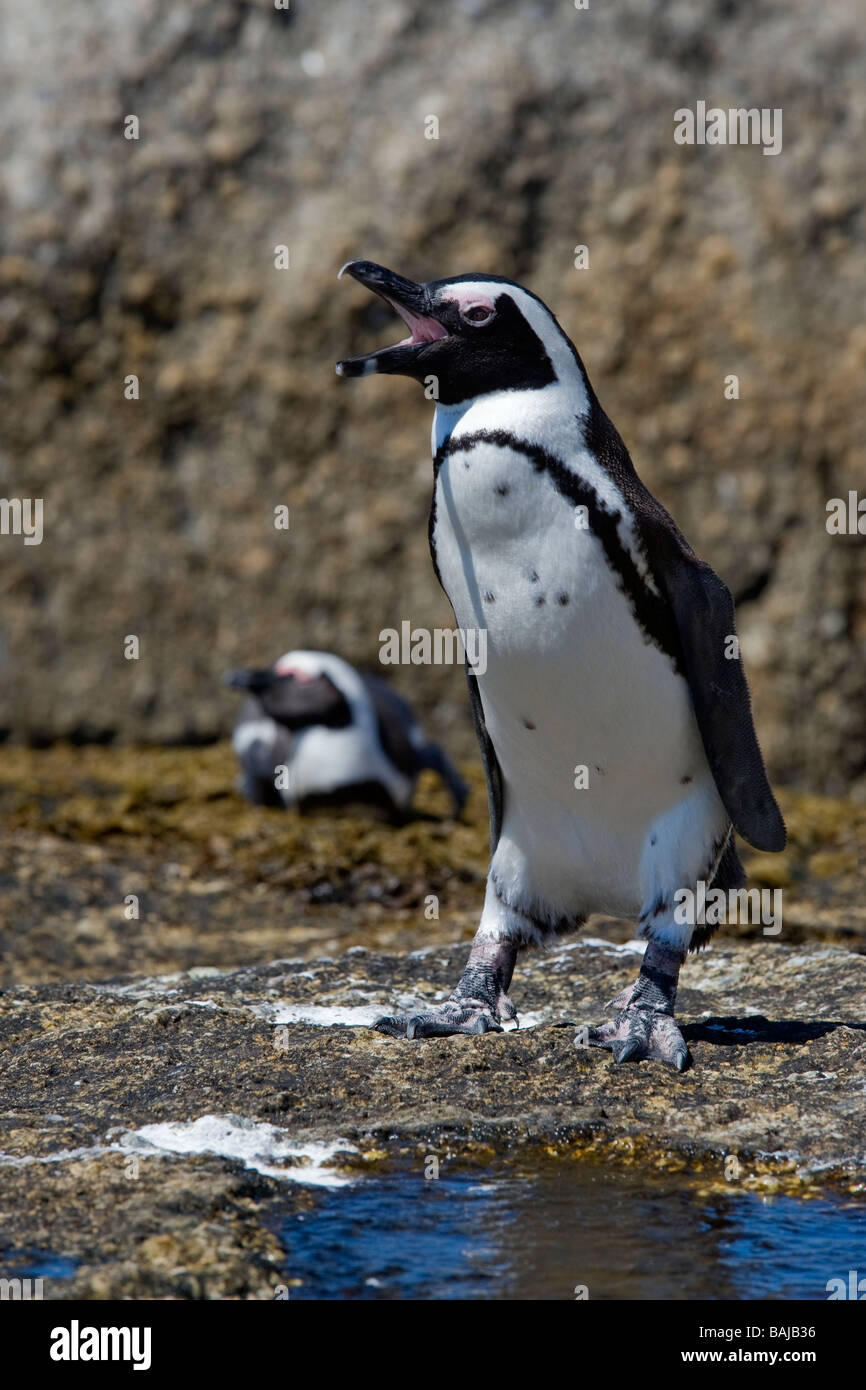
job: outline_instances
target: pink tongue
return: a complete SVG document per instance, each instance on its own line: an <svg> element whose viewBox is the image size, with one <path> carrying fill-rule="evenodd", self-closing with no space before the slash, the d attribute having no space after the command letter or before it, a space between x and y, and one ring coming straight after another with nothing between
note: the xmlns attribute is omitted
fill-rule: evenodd
<svg viewBox="0 0 866 1390"><path fill-rule="evenodd" d="M408 310L400 305L390 301L409 328L412 335L411 341L424 343L433 341L443 338L447 335L446 331L439 322L432 318L413 314Z"/></svg>

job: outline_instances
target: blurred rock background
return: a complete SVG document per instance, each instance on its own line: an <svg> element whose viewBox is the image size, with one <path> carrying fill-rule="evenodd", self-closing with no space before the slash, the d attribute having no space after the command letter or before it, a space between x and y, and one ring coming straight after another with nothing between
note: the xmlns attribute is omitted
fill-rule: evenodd
<svg viewBox="0 0 866 1390"><path fill-rule="evenodd" d="M199 742L225 734L236 706L219 681L227 666L264 663L289 646L326 647L373 668L384 626L451 624L427 556L430 406L408 381L338 382L335 359L389 341L399 328L385 309L335 273L348 257L367 256L421 280L476 269L519 278L550 303L573 338L643 477L734 591L762 741L776 779L798 787L866 796L866 537L827 535L826 500L865 488L864 24L856 0L688 3L623 0L578 11L569 0L468 0L444 7L411 0L304 2L279 11L270 0L99 0L77 7L1 5L0 495L44 498L45 538L39 547L0 536L0 729L15 741ZM675 145L673 112L700 99L711 105L783 108L783 152ZM395 679L455 755L474 747L460 670L403 667ZM123 659L125 635L139 635L140 660ZM290 507L290 531L274 530L274 507ZM289 246L291 269L275 270L274 247ZM740 400L725 400L725 376L739 375ZM124 378L140 377L140 400L124 399ZM574 269L574 246L587 245L589 269ZM141 122L138 141L123 138L128 114ZM428 116L439 118L438 140L424 138Z"/></svg>

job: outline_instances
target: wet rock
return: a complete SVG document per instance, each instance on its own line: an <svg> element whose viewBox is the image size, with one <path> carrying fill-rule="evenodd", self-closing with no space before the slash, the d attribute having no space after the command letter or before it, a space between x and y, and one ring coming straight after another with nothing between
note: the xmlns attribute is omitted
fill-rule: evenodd
<svg viewBox="0 0 866 1390"><path fill-rule="evenodd" d="M639 968L633 924L597 919L572 941L521 961L513 993L525 1026L520 1032L410 1044L381 1037L368 1027L379 1013L441 998L453 987L478 918L488 851L485 795L477 764L465 768L472 790L465 821L454 825L435 778L422 783L417 819L394 829L358 814L302 817L250 806L232 789L236 770L228 746L200 749L8 748L0 766L0 810L5 824L0 1021L3 1091L0 1124L0 1273L61 1262L45 1296L271 1298L288 1275L279 1232L288 1215L306 1212L316 1184L357 1178L403 1159L417 1166L431 1151L476 1164L582 1160L669 1171L707 1188L810 1191L827 1181L858 1192L865 1182L863 1074L866 962L859 851L863 807L789 793L784 802L792 839L784 860L784 927L779 941L745 925L687 963L679 1005L696 1066L681 1077L647 1065L613 1068L607 1055L574 1048L578 1028L605 1016L605 1003ZM770 864L754 856L754 882L774 886ZM320 883L334 884L334 902L315 902Z"/></svg>
<svg viewBox="0 0 866 1390"><path fill-rule="evenodd" d="M866 1042L866 958L822 945L795 948L765 941L712 948L686 965L679 1008L695 1066L681 1076L650 1064L613 1066L607 1054L574 1046L577 1027L605 1016L605 1002L635 974L641 954L636 946L583 936L549 951L525 956L512 994L528 1026L501 1034L406 1043L383 1037L367 1026L379 1010L445 996L466 949L438 947L398 957L358 951L337 960L281 961L246 969L137 978L102 984L19 986L0 997L4 1063L4 1114L0 1124L4 1259L27 1246L62 1253L76 1269L50 1296L273 1297L284 1267L273 1216L312 1200L306 1182L345 1180L403 1155L443 1153L473 1161L500 1154L580 1156L689 1174L709 1189L729 1186L807 1192L829 1182L860 1193L866 1184L862 1066Z"/></svg>

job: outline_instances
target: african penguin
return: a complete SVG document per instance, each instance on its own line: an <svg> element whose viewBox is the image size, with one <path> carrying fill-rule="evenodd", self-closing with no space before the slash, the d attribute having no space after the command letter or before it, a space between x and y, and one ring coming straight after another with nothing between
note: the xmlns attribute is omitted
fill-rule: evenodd
<svg viewBox="0 0 866 1390"><path fill-rule="evenodd" d="M242 790L255 803L304 807L314 804L364 801L382 805L397 817L408 811L421 769L430 768L442 778L451 796L455 816L461 813L468 789L440 748L427 740L408 703L380 679L360 673L340 657L330 653L297 650L286 653L270 668L229 672L225 683L249 693L233 733L233 745L242 766ZM277 785L277 768L287 768L287 786Z"/></svg>
<svg viewBox="0 0 866 1390"><path fill-rule="evenodd" d="M613 1001L613 1017L581 1040L611 1050L616 1061L654 1057L683 1070L690 1056L673 1016L679 972L687 951L705 943L713 929L682 922L674 894L703 882L728 890L745 882L733 840L734 827L757 849L776 852L785 845L785 826L770 788L754 729L747 685L736 642L733 603L726 585L693 552L671 518L638 478L625 446L595 396L582 361L554 316L535 295L507 279L476 273L417 285L372 262L354 261L342 270L393 306L410 331L397 345L338 363L338 375L399 374L421 381L436 401L433 429L434 483L429 535L434 567L461 627L486 631L486 671L468 672L472 708L487 775L492 852L482 916L463 975L446 1004L378 1021L379 1031L412 1038L497 1030L517 1013L507 994L518 950L576 927L593 911L636 917L647 946L637 981Z"/></svg>

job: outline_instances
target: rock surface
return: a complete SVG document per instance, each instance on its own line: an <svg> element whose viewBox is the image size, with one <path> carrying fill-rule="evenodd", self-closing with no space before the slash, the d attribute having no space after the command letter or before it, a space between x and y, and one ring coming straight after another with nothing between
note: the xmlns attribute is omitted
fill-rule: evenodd
<svg viewBox="0 0 866 1390"><path fill-rule="evenodd" d="M856 1195L866 1190L866 1098L862 1082L866 1040L866 958L831 947L733 943L707 951L686 967L679 1008L695 1066L681 1077L652 1064L613 1066L606 1054L574 1047L576 1026L603 1017L607 999L633 977L641 957L638 946L583 937L522 961L513 994L527 1026L500 1034L400 1044L365 1027L381 1008L444 996L455 977L465 949L437 947L396 958L353 948L342 960L289 961L225 972L206 970L113 982L20 987L4 992L0 1017L4 1055L4 1116L1 1122L3 1258L21 1248L60 1252L75 1270L65 1281L51 1281L51 1296L273 1297L286 1263L274 1230L274 1211L303 1210L314 1183L362 1176L398 1156L440 1153L470 1161L516 1151L590 1156L684 1173L708 1190L734 1186L771 1192L807 1192L831 1182Z"/></svg>
<svg viewBox="0 0 866 1390"><path fill-rule="evenodd" d="M631 923L595 919L574 939L521 960L513 992L525 1026L518 1032L405 1045L380 1036L366 1026L383 1010L448 993L480 913L487 854L486 802L477 764L463 768L472 786L465 822L448 822L446 799L432 777L421 784L416 819L396 829L361 811L305 817L251 807L235 793L232 750L219 745L204 749L8 748L0 766L0 797L7 851L0 873L3 974L0 992L0 1278L35 1264L63 1272L47 1280L46 1297L271 1298L289 1276L282 1225L313 1207L316 1184L376 1177L399 1161L420 1168L430 1152L485 1169L519 1159L527 1172L568 1157L659 1171L700 1191L815 1192L822 1184L860 1195L866 1183L863 1070L866 1042L866 936L859 855L864 808L813 796L785 795L791 845L784 856L751 856L752 882L783 891L783 931L777 940L745 925L687 964L679 1004L696 1065L681 1078L652 1065L612 1067L608 1055L574 1048L578 1027L605 1017L605 1003L639 968Z"/></svg>
<svg viewBox="0 0 866 1390"><path fill-rule="evenodd" d="M472 0L447 11L404 0L276 7L237 0L104 0L64 11L0 0L5 35L0 139L6 151L0 289L2 494L45 499L45 540L37 547L4 535L0 728L19 738L176 740L224 734L235 706L218 682L224 668L272 659L282 646L326 646L374 666L382 627L451 623L426 556L429 407L406 382L337 383L333 361L392 333L388 313L333 277L346 258L364 254L422 278L479 268L521 278L551 302L576 339L595 384L648 482L740 598L741 636L769 761L781 780L837 794L864 780L866 741L861 699L866 671L866 568L862 538L826 534L825 502L863 484L865 337L857 290L864 284L861 82L864 36L854 0L712 7L635 0L587 9L512 0ZM673 112L698 100L783 109L783 151L675 146ZM461 673L409 667L400 681L458 755L473 746ZM140 636L140 660L123 660L125 635ZM291 269L274 269L274 246L289 246ZM290 530L273 529L277 505L291 507ZM725 376L740 376L739 400L724 399ZM589 246L589 270L574 269L575 245ZM139 377L140 400L124 400L124 379ZM122 137L127 115L139 117L139 140ZM424 139L429 116L439 119L438 139Z"/></svg>

